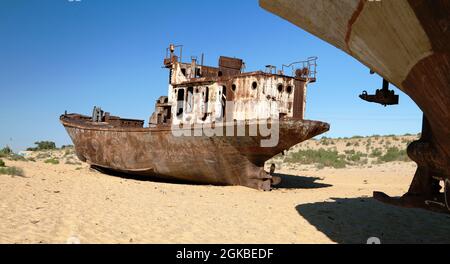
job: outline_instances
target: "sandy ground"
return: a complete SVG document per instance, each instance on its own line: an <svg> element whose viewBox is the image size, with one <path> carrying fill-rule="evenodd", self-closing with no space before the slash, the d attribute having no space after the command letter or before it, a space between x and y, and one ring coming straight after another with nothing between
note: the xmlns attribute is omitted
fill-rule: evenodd
<svg viewBox="0 0 450 264"><path fill-rule="evenodd" d="M376 202L370 198L373 190L383 191L391 195L398 196L406 192L415 170L415 163L391 163L364 168L328 169L319 170L298 168L279 171L284 181L280 187L270 192L263 192L243 187L225 187L163 183L144 179L140 180L106 175L90 170L87 165L47 164L40 162L6 161L7 165L21 167L25 172L25 177L0 175L0 243L64 243L68 241L86 243L365 243L369 237L379 237L383 243L450 243L450 216L421 210L396 208Z"/></svg>

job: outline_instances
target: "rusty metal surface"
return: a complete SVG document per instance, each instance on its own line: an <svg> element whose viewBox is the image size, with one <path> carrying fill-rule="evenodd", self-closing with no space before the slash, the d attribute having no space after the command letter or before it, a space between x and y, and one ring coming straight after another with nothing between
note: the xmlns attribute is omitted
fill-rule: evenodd
<svg viewBox="0 0 450 264"><path fill-rule="evenodd" d="M263 190L269 190L272 184L280 183L280 179L274 178L263 169L265 161L301 142L328 131L329 125L323 122L303 120L307 83L315 82L316 70L316 57L310 57L307 61L293 63L288 66L296 76L288 76L283 73L267 73L260 71L243 73L244 62L240 59L221 56L217 67L203 66L203 60L199 66L196 57L191 57L189 64L182 61L182 46L170 45L163 63L169 71L168 95L156 100L154 113L150 117L148 127L144 127L144 121L116 117L95 108L93 118L77 114L64 114L60 119L73 141L77 155L81 160L104 170L154 176L164 178L212 184L241 185ZM262 134L260 125L273 128L268 136ZM271 140L274 135L274 141L269 146L262 143ZM214 128L213 134L208 134L209 128ZM179 56L174 55L179 48Z"/></svg>
<svg viewBox="0 0 450 264"><path fill-rule="evenodd" d="M202 183L224 185L241 185L262 190L270 190L272 176L265 172L262 166L268 159L298 143L329 130L328 123L298 119L290 119L282 120L280 124L280 140L277 146L269 148L264 148L259 145L264 136L255 136L231 137L227 136L219 137L196 136L176 137L172 134L171 127L146 128L116 127L106 123L100 124L92 122L88 117L74 114L60 116L61 121L74 143L77 156L83 161L96 166L122 172L143 175L149 175L169 179L176 179Z"/></svg>
<svg viewBox="0 0 450 264"><path fill-rule="evenodd" d="M444 194L436 185L435 179L446 182L450 179L450 32L450 0L407 0L375 1L358 0L340 1L318 0L305 0L299 5L297 0L260 0L260 5L267 10L284 18L351 55L403 91L413 99L424 113L423 137L408 147L408 155L418 163L418 168L408 193L401 199L394 199L376 192L375 197L381 201L408 207L416 207L441 211L445 209ZM393 97L383 103L397 102ZM439 201L438 210L434 201ZM381 101L377 98L366 98Z"/></svg>

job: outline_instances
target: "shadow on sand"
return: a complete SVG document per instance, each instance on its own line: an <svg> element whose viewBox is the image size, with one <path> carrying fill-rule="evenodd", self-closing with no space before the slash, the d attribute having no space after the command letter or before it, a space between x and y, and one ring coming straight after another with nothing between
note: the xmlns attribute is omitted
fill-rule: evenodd
<svg viewBox="0 0 450 264"><path fill-rule="evenodd" d="M190 185L207 185L205 184L197 183L189 181L185 181L177 179L162 178L157 175L149 176L151 175L145 175L131 174L117 171L95 166L91 166L91 169L98 172L105 174L109 176L117 177L129 180L142 181L147 181L161 183L177 184Z"/></svg>
<svg viewBox="0 0 450 264"><path fill-rule="evenodd" d="M281 183L275 186L274 185L274 189L314 189L330 187L333 186L329 184L319 183L315 182L318 180L321 180L321 178L317 177L297 176L293 175L283 174L274 173L273 175L281 178Z"/></svg>
<svg viewBox="0 0 450 264"><path fill-rule="evenodd" d="M335 201L304 204L296 206L298 213L319 230L329 237L333 241L339 243L367 243L368 238L372 237L376 237L380 239L382 243L450 243L450 215L435 213L419 209L413 209L399 208L381 203L371 198L354 198L350 199L332 198Z"/></svg>
<svg viewBox="0 0 450 264"><path fill-rule="evenodd" d="M276 189L309 189L324 188L333 186L329 184L317 183L315 181L319 180L322 178L315 177L297 176L285 174L273 174L281 178L281 183L273 188ZM154 182L174 184L195 185L201 185L205 186L210 184L194 183L196 182L177 180L179 179L170 179L158 177L157 175L153 176L143 175L137 175L119 172L95 166L91 166L92 169L101 173L106 174L110 176L119 177L125 179L140 181L150 181Z"/></svg>

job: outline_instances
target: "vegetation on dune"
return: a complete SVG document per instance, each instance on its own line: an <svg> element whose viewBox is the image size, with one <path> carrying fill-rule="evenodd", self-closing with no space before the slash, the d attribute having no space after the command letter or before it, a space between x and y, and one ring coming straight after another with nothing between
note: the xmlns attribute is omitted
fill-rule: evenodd
<svg viewBox="0 0 450 264"><path fill-rule="evenodd" d="M365 154L361 152L357 151L359 152L353 153L351 155L347 156L347 160L354 162L358 162L361 161L362 156L363 157L367 157L367 154Z"/></svg>
<svg viewBox="0 0 450 264"><path fill-rule="evenodd" d="M7 147L2 148L4 149L0 149L0 157L7 157L13 153L12 149L7 146Z"/></svg>
<svg viewBox="0 0 450 264"><path fill-rule="evenodd" d="M70 149L74 147L73 145L63 145L62 144L61 149Z"/></svg>
<svg viewBox="0 0 450 264"><path fill-rule="evenodd" d="M289 167L293 168L294 164L303 165L313 165L318 169L322 169L326 167L339 168L343 168L349 166L364 166L371 167L376 164L382 164L390 162L407 162L411 161L407 154L405 143L410 143L415 139L407 138L402 138L402 136L388 135L386 136L374 135L370 137L355 136L348 138L332 138L324 137L315 140L312 149L310 144L305 144L303 148L296 148L292 151L288 151L285 157L277 156L276 162L285 163Z"/></svg>
<svg viewBox="0 0 450 264"><path fill-rule="evenodd" d="M11 154L7 157L9 160L16 161L29 161L26 158L20 155L13 153Z"/></svg>
<svg viewBox="0 0 450 264"><path fill-rule="evenodd" d="M343 168L346 166L345 155L341 155L336 151L326 150L322 148L318 150L299 150L291 154L284 160L289 163L314 164L324 167Z"/></svg>
<svg viewBox="0 0 450 264"><path fill-rule="evenodd" d="M51 157L52 156L48 153L40 153L35 157L38 159L46 159Z"/></svg>
<svg viewBox="0 0 450 264"><path fill-rule="evenodd" d="M382 155L382 151L378 148L376 149L374 149L370 155L370 157L381 157Z"/></svg>
<svg viewBox="0 0 450 264"><path fill-rule="evenodd" d="M24 173L22 169L15 167L0 167L0 175L20 176L23 177L24 175Z"/></svg>
<svg viewBox="0 0 450 264"><path fill-rule="evenodd" d="M16 161L27 161L24 157L13 152L13 150L7 146L7 147L4 148L0 150L0 158L5 158L9 160Z"/></svg>
<svg viewBox="0 0 450 264"><path fill-rule="evenodd" d="M0 175L22 176L24 176L24 173L22 169L15 167L7 167L5 163L1 158L0 160ZM5 158L12 160L20 160L24 159L23 157L14 153L11 148L7 147L0 149L0 157Z"/></svg>
<svg viewBox="0 0 450 264"><path fill-rule="evenodd" d="M401 161L410 161L410 160L407 154L406 150L401 150L396 147L392 147L388 149L386 154L380 157L379 156L379 160L384 162Z"/></svg>
<svg viewBox="0 0 450 264"><path fill-rule="evenodd" d="M59 160L55 158L51 158L46 160L45 159L44 163L56 165L59 164Z"/></svg>
<svg viewBox="0 0 450 264"><path fill-rule="evenodd" d="M332 140L325 137L323 137L320 141L321 144L325 146L331 145L335 144L334 143Z"/></svg>
<svg viewBox="0 0 450 264"><path fill-rule="evenodd" d="M29 151L35 151L48 150L52 150L57 149L55 143L51 141L39 141L34 143L38 147L31 147L26 150Z"/></svg>

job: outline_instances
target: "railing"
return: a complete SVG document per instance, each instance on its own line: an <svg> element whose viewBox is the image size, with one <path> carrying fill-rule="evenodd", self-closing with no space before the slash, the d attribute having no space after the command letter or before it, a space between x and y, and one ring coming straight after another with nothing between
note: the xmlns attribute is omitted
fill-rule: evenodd
<svg viewBox="0 0 450 264"><path fill-rule="evenodd" d="M285 74L285 68L287 68L291 70L291 76L299 77L307 79L315 79L317 74L316 67L317 69L317 57L310 57L305 61L294 62L288 65L282 65L282 73Z"/></svg>
<svg viewBox="0 0 450 264"><path fill-rule="evenodd" d="M175 45L171 44L167 49L166 47L166 55L165 59L172 59L172 56L177 54L175 54L176 49L180 50L179 51L178 61L182 62L182 57L183 45Z"/></svg>

